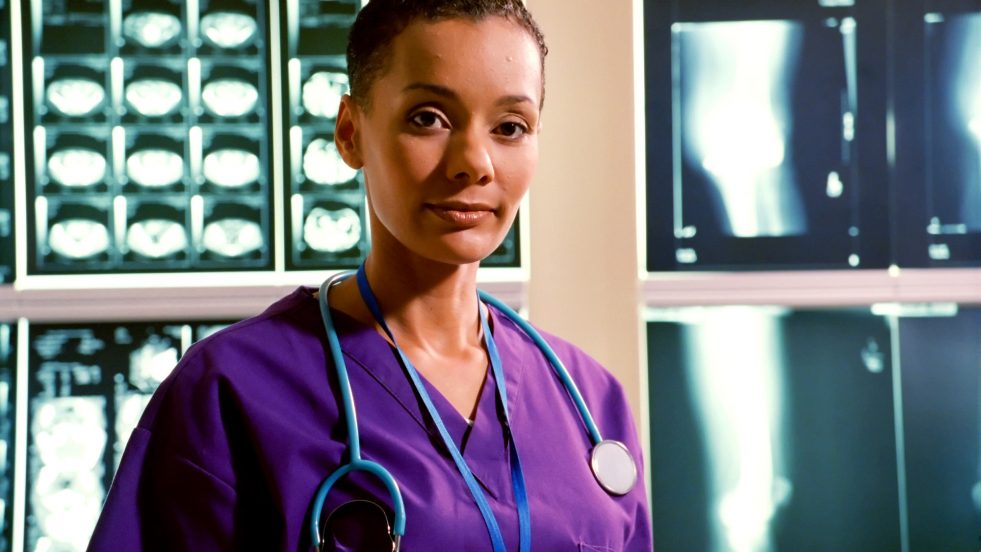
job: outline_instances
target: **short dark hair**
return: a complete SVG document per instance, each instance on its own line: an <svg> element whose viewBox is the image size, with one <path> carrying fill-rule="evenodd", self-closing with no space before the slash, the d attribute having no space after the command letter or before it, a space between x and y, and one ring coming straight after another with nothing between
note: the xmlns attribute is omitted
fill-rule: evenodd
<svg viewBox="0 0 981 552"><path fill-rule="evenodd" d="M520 0L371 0L360 12L350 30L346 53L351 92L353 98L363 109L369 106L369 92L372 85L385 71L392 41L412 23L417 20L433 22L449 19L462 18L479 21L492 16L504 17L522 26L536 43L540 53L544 97L544 61L548 51L543 34L536 22Z"/></svg>

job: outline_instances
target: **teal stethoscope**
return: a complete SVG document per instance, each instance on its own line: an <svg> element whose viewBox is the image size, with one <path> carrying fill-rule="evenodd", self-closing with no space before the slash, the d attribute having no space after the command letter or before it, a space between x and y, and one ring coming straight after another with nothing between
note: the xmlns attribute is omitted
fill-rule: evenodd
<svg viewBox="0 0 981 552"><path fill-rule="evenodd" d="M406 525L404 504L397 482L388 470L379 464L361 457L359 433L350 383L338 337L332 319L328 300L330 287L353 275L349 272L331 276L320 286L319 301L330 350L338 380L343 411L349 440L347 461L325 479L318 488L312 503L309 529L312 544L319 549L326 539L319 526L325 498L337 481L351 472L362 471L372 474L382 482L390 495L395 519L389 534L393 552L398 550ZM626 495L634 486L638 476L635 462L625 445L619 441L603 439L578 389L561 361L537 330L501 301L483 291L478 291L480 300L495 307L520 327L537 345L570 395L586 427L592 444L590 467L599 485L611 495ZM484 520L495 552L506 552L502 533L483 492L448 432L416 370L398 345L393 334L385 323L380 306L370 287L362 264L356 275L359 291L368 308L395 348L418 395L425 406L456 466L464 480ZM498 350L488 325L486 311L478 307L484 340L511 443L510 449L512 482L519 520L519 551L529 552L531 540L530 508L516 443L511 435L504 375Z"/></svg>

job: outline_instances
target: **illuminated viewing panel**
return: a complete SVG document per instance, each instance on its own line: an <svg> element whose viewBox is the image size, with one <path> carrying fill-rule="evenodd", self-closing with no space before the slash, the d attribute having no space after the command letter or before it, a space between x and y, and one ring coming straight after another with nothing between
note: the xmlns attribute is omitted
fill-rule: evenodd
<svg viewBox="0 0 981 552"><path fill-rule="evenodd" d="M54 3L33 1L30 17L30 113L27 123L32 129L33 147L29 154L33 170L29 173L29 268L32 273L120 272L249 269L272 269L272 204L268 30L265 3L245 0L234 2L126 2Z"/></svg>
<svg viewBox="0 0 981 552"><path fill-rule="evenodd" d="M881 79L860 68L882 52L874 25L865 24L851 2L823 2L810 5L764 2L746 6L678 0L669 6L645 5L646 31L645 69L647 82L648 270L708 270L754 268L880 268L888 265L888 229L875 213L888 207L883 166L884 153L874 120L881 110Z"/></svg>
<svg viewBox="0 0 981 552"><path fill-rule="evenodd" d="M684 164L682 182L675 182L675 194L681 198L682 216L677 234L696 236L699 228L684 221L699 215L691 206L685 214L685 176L693 180L700 176L708 187L717 224L724 235L741 238L793 236L807 233L809 225L803 206L794 157L792 95L792 74L800 65L800 50L804 29L800 23L785 21L741 21L705 23L677 23L674 28L679 74L676 92L682 127L680 148ZM840 198L843 187L839 169L829 173L829 197ZM843 38L854 34L854 22L850 20L851 31L842 30ZM843 116L853 117L854 108L847 106ZM846 44L854 49L854 39Z"/></svg>
<svg viewBox="0 0 981 552"><path fill-rule="evenodd" d="M354 267L368 253L367 216L362 173L345 165L335 145L333 133L339 99L349 91L345 54L347 34L360 6L360 0L325 2L311 0L296 0L287 3L287 43L284 54L288 75L288 161L286 180L286 236L290 253L286 266L293 269L336 267Z"/></svg>
<svg viewBox="0 0 981 552"><path fill-rule="evenodd" d="M937 71L929 76L931 133L927 140L930 145L930 172L928 186L937 220L938 234L949 232L981 232L981 66L978 62L981 51L981 13L946 17L928 14L926 19L929 54L927 59L931 69ZM943 170L943 152L953 149L958 153L950 169Z"/></svg>
<svg viewBox="0 0 981 552"><path fill-rule="evenodd" d="M902 14L900 22L909 31L907 39L897 46L897 55L910 61L897 67L897 80L910 85L896 89L898 125L897 181L900 212L914 223L900 227L900 240L910 245L899 250L901 263L910 266L975 266L981 263L981 66L978 53L981 49L981 8L975 6L968 12L957 2L928 1L924 10L913 10Z"/></svg>
<svg viewBox="0 0 981 552"><path fill-rule="evenodd" d="M655 271L981 266L981 64L981 7L957 0L903 1L890 8L885 1L822 0L809 5L766 0L746 5L720 1L674 0L669 3L645 2L645 54L647 197L647 270Z"/></svg>
<svg viewBox="0 0 981 552"><path fill-rule="evenodd" d="M4 0L0 0L0 64L0 284L12 282L14 275L14 225L13 154L12 97L11 50L9 20L10 22L10 5Z"/></svg>
<svg viewBox="0 0 981 552"><path fill-rule="evenodd" d="M134 323L130 324L32 324L29 331L29 414L28 427L26 550L84 551L126 444L153 392L171 371L182 354L192 343L224 327L224 323Z"/></svg>
<svg viewBox="0 0 981 552"><path fill-rule="evenodd" d="M977 518L981 511L981 378L978 371L978 347L981 342L981 309L948 305L877 305L869 309L805 310L771 307L692 307L648 312L654 538L663 550L748 551L797 550L802 542L817 550L965 550L977 542Z"/></svg>
<svg viewBox="0 0 981 552"><path fill-rule="evenodd" d="M18 45L11 45L7 25L0 32L0 284L14 280L14 218L23 223L27 275L312 270L354 267L368 252L368 228L363 175L345 165L332 141L340 97L349 91L345 52L348 31L362 0L291 0L274 5L266 0L98 0L90 2L21 2L22 34ZM24 135L14 139L11 119L12 89L10 53L20 47L24 79L16 85L24 100ZM520 267L519 231L517 222L502 244L483 264L489 267ZM25 162L24 191L15 210L13 159ZM5 22L10 20L9 5L0 0Z"/></svg>
<svg viewBox="0 0 981 552"><path fill-rule="evenodd" d="M13 480L15 456L14 435L15 391L16 345L16 328L15 324L0 323L0 552L11 551L11 540L13 509Z"/></svg>
<svg viewBox="0 0 981 552"><path fill-rule="evenodd" d="M286 193L286 237L290 253L287 263L289 269L311 269L343 266L354 267L367 253L367 207L364 201L364 180L361 172L350 169L342 160L334 144L333 133L339 99L349 91L345 52L348 31L361 4L359 0L324 2L317 0L294 0L287 3L287 42L284 55L288 76L288 117ZM483 262L482 266L518 266L520 262L517 221L498 250Z"/></svg>

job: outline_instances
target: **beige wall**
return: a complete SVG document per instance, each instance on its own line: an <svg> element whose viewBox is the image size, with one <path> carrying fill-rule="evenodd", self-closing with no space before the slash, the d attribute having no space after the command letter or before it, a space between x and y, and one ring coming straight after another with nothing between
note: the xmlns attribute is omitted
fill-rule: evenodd
<svg viewBox="0 0 981 552"><path fill-rule="evenodd" d="M641 368L641 334L637 247L633 54L633 4L631 0L528 0L529 7L543 28L550 51L546 64L547 83L539 172L530 194L531 276L529 291L529 315L536 324L577 344L609 368L624 385L638 420L642 414L646 381Z"/></svg>

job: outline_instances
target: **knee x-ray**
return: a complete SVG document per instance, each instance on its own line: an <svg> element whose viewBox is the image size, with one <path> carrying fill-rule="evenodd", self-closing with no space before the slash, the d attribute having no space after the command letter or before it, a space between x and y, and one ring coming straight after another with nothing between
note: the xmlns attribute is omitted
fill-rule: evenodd
<svg viewBox="0 0 981 552"><path fill-rule="evenodd" d="M647 270L693 270L977 266L981 259L981 49L981 10L976 3L951 0L888 3L884 1L822 0L813 3L693 1L677 0L666 3L645 2L645 63L647 170Z"/></svg>
<svg viewBox="0 0 981 552"><path fill-rule="evenodd" d="M898 65L896 90L899 122L897 169L897 191L900 214L911 222L901 227L897 240L900 265L910 266L954 266L977 265L981 257L981 62L981 11L975 6L973 13L953 9L955 2L929 2L925 11L909 15L905 21L910 38L897 46L897 57L910 60L906 65Z"/></svg>
<svg viewBox="0 0 981 552"><path fill-rule="evenodd" d="M804 29L801 24L789 21L740 21L736 22L680 23L675 24L676 61L680 72L676 90L681 128L680 150L686 170L675 184L682 211L679 233L697 234L699 227L684 221L695 216L684 217L685 198L686 182L700 177L708 192L716 222L724 235L744 238L805 234L808 226L795 171L793 134L794 116L792 107L794 74L801 64L800 53Z"/></svg>
<svg viewBox="0 0 981 552"><path fill-rule="evenodd" d="M981 62L981 13L946 16L935 14L925 17L927 44L928 128L927 145L928 164L927 185L934 215L930 230L937 234L952 233L981 232Z"/></svg>
<svg viewBox="0 0 981 552"><path fill-rule="evenodd" d="M648 156L648 270L798 267L884 267L887 251L863 218L863 203L869 178L858 170L863 131L859 118L868 93L860 79L859 64L866 52L859 46L871 36L848 2L794 7L772 2L740 9L715 2L707 4L678 1L670 9L649 5L645 12L648 40L646 53Z"/></svg>
<svg viewBox="0 0 981 552"><path fill-rule="evenodd" d="M659 550L757 552L788 550L974 550L981 526L981 309L942 305L878 305L870 309L803 310L769 307L712 307L651 311L648 326L650 370L651 458L654 534Z"/></svg>

